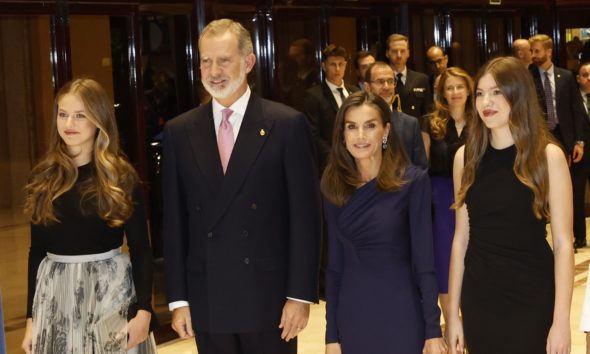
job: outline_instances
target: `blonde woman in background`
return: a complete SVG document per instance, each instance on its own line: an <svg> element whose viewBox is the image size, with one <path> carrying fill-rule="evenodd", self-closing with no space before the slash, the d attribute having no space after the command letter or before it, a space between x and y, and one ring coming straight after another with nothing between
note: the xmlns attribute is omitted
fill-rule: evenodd
<svg viewBox="0 0 590 354"><path fill-rule="evenodd" d="M437 276L440 303L445 320L448 319L448 284L451 248L455 226L455 211L451 207L454 202L454 198L452 174L453 159L458 148L465 144L467 133L466 125L473 119L473 82L470 76L463 70L457 67L450 67L441 73L436 90L435 109L424 121L422 136L429 161L428 168L431 181L433 212L433 227L434 257Z"/></svg>

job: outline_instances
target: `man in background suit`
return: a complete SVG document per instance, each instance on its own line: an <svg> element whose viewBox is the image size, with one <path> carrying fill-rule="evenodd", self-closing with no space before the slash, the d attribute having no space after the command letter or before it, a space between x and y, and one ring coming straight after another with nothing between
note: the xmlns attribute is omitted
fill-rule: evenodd
<svg viewBox="0 0 590 354"><path fill-rule="evenodd" d="M426 52L426 56L431 74L429 77L430 88L434 96L435 88L435 84L442 73L447 69L448 63L448 56L440 46L433 45Z"/></svg>
<svg viewBox="0 0 590 354"><path fill-rule="evenodd" d="M365 75L368 67L376 61L375 57L373 53L369 51L358 51L356 55L354 60L355 68L357 76L357 85L360 90L364 90L364 85Z"/></svg>
<svg viewBox="0 0 590 354"><path fill-rule="evenodd" d="M579 93L584 105L584 107L586 114L586 124L584 124L584 133L585 139L584 156L582 161L585 173L580 173L583 177L584 180L590 180L590 147L588 144L588 140L590 137L590 61L584 62L579 66L576 78L579 88ZM579 193L585 197L585 183L580 182L583 189ZM586 238L582 239L581 236L578 240L578 244L582 245L586 242ZM585 222L584 224L583 235L586 235ZM580 233L583 231L580 228Z"/></svg>
<svg viewBox="0 0 590 354"><path fill-rule="evenodd" d="M391 34L387 40L387 48L386 55L392 68L395 72L397 82L396 89L401 98L402 110L405 113L418 118L419 122L422 122L422 117L431 112L433 100L432 92L428 81L428 77L424 74L408 69L406 64L410 56L409 40L406 36L399 34Z"/></svg>
<svg viewBox="0 0 590 354"><path fill-rule="evenodd" d="M307 91L304 100L305 111L310 125L312 135L316 148L318 160L319 172L321 176L327 162L327 157L331 146L333 127L336 114L342 103L349 94L360 90L358 87L345 84L344 79L347 63L349 56L345 48L332 44L325 48L322 54L322 62L321 67L325 74L325 79L321 84L311 88Z"/></svg>
<svg viewBox="0 0 590 354"><path fill-rule="evenodd" d="M522 62L527 69L532 63L531 52L531 47L529 41L525 39L520 38L515 40L512 45L513 55Z"/></svg>
<svg viewBox="0 0 590 354"><path fill-rule="evenodd" d="M393 108L391 119L393 128L401 139L405 150L412 163L425 169L428 167L425 149L418 122L416 118L399 111ZM393 70L387 63L378 61L371 65L367 70L365 80L365 91L370 92L383 98L391 107L395 98L395 79Z"/></svg>
<svg viewBox="0 0 590 354"><path fill-rule="evenodd" d="M173 315L172 326L182 339L195 335L200 354L257 354L262 353L293 354L297 352L296 336L308 323L309 303L318 301L317 288L320 224L318 176L314 163L311 140L304 115L284 105L262 99L250 91L246 78L256 62L250 35L239 23L224 19L211 22L201 33L199 44L202 84L213 97L211 101L168 122L164 131L164 236L167 295Z"/></svg>
<svg viewBox="0 0 590 354"><path fill-rule="evenodd" d="M533 64L529 68L534 80L539 102L545 114L549 130L562 144L571 166L574 204L574 226L575 248L586 247L585 234L585 219L583 186L585 182L585 170L583 165L578 163L583 159L585 141L584 130L585 119L583 105L576 82L571 72L555 66L552 61L552 51L553 41L548 35L539 34L529 38Z"/></svg>

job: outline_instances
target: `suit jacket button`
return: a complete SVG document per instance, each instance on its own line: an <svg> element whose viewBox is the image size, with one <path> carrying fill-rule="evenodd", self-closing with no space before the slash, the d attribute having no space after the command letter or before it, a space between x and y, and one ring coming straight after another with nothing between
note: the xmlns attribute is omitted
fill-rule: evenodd
<svg viewBox="0 0 590 354"><path fill-rule="evenodd" d="M247 266L250 262L250 261L248 257L247 257L245 259L244 257L244 262Z"/></svg>
<svg viewBox="0 0 590 354"><path fill-rule="evenodd" d="M257 208L257 204L256 203L252 203L251 205L251 209L256 210Z"/></svg>
<svg viewBox="0 0 590 354"><path fill-rule="evenodd" d="M245 238L248 237L249 234L247 230L245 230L242 232L242 236Z"/></svg>
<svg viewBox="0 0 590 354"><path fill-rule="evenodd" d="M210 239L214 238L213 237L213 232L208 232L207 237Z"/></svg>

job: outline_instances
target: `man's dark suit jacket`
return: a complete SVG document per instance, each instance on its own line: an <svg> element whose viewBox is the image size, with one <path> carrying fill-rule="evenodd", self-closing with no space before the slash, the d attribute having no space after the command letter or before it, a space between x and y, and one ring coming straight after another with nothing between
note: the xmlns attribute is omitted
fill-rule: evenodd
<svg viewBox="0 0 590 354"><path fill-rule="evenodd" d="M400 97L403 112L414 117L418 117L419 123L422 123L422 118L432 110L433 98L428 78L425 74L407 69L406 81L402 90L396 86L396 91Z"/></svg>
<svg viewBox="0 0 590 354"><path fill-rule="evenodd" d="M412 164L425 169L428 168L428 164L426 156L425 149L419 125L418 119L402 112L395 110L392 113L392 124L393 128L401 139L405 150Z"/></svg>
<svg viewBox="0 0 590 354"><path fill-rule="evenodd" d="M338 105L328 85L324 80L321 84L313 87L307 90L304 100L305 113L308 119L316 149L318 161L320 176L327 163L327 159L332 143L332 134L334 127L335 117L338 111ZM345 88L349 93L353 93L359 91L358 87L345 84Z"/></svg>
<svg viewBox="0 0 590 354"><path fill-rule="evenodd" d="M568 155L572 153L575 142L585 140L583 133L585 116L583 103L575 80L570 71L554 66L555 97L557 117L559 122L559 129L563 140L562 143ZM547 106L545 100L544 90L539 68L532 64L529 69L533 77L539 102L544 113L547 120Z"/></svg>
<svg viewBox="0 0 590 354"><path fill-rule="evenodd" d="M277 330L286 297L318 302L317 285L320 237L320 198L317 172L313 157L311 137L303 114L281 104L262 99L252 93L224 177L217 146L211 101L168 122L164 130L164 244L168 302L185 300L189 302L193 327L197 331L216 333L247 333Z"/></svg>

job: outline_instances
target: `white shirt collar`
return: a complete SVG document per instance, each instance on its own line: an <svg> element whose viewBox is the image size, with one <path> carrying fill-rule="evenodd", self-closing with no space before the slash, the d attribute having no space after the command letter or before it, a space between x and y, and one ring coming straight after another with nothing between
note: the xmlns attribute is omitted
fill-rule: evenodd
<svg viewBox="0 0 590 354"><path fill-rule="evenodd" d="M544 74L546 71L550 78L553 78L554 72L554 66L553 64L546 70L545 70L540 67L539 68L542 76L544 79Z"/></svg>
<svg viewBox="0 0 590 354"><path fill-rule="evenodd" d="M243 95L234 102L230 107L226 107L221 105L214 97L212 101L213 105L213 112L221 112L222 109L227 108L231 109L235 113L239 113L242 117L245 113L249 99L251 95L251 91L249 85Z"/></svg>
<svg viewBox="0 0 590 354"><path fill-rule="evenodd" d="M232 126L233 131L234 141L236 140L244 117L251 94L251 89L250 91L249 85L243 95L239 98L229 107L227 107L233 111L231 115L228 119ZM214 97L212 100L212 105L214 124L216 137L219 131L219 127L221 123L222 117L221 111L226 107L220 104Z"/></svg>
<svg viewBox="0 0 590 354"><path fill-rule="evenodd" d="M344 80L343 80L341 85L339 86L335 85L327 80L325 80L326 83L332 92L335 93L339 94L337 88L343 88L345 92L347 91L344 85Z"/></svg>

